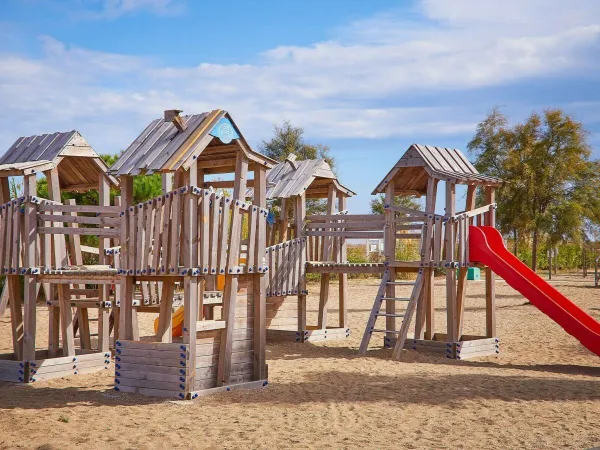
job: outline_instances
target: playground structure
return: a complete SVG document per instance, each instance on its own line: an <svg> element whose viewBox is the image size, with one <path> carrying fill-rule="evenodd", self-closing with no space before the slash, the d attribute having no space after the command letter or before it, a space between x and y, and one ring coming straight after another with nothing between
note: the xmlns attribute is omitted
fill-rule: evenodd
<svg viewBox="0 0 600 450"><path fill-rule="evenodd" d="M339 277L339 321L337 327L327 325L327 316L331 273L328 268L337 263L345 262L347 248L346 237L343 233L344 224L334 229L325 226L324 221L330 221L333 216L341 225L345 217L347 198L356 194L341 184L325 159L297 161L294 154L270 170L267 176L267 199L280 201L280 218L269 227L268 236L269 245L266 255L269 267L267 295L267 339L274 341L289 340L299 342L339 339L349 336L347 313L347 273L341 273ZM320 298L317 324L307 325L306 276L307 271L320 274ZM306 215L307 201L325 199L325 215Z"/></svg>
<svg viewBox="0 0 600 450"><path fill-rule="evenodd" d="M189 399L216 391L265 386L267 382L266 340L304 342L347 338L348 273L381 273L381 283L366 325L359 351L366 354L372 335L382 335L382 345L398 360L405 349L437 353L456 360L499 353L495 321L494 271L592 351L600 355L600 325L534 274L526 271L506 249L495 227L494 189L502 181L480 174L459 150L413 144L372 192L385 195L384 214L348 214L346 201L355 193L341 184L325 160L296 161L293 155L280 164L252 150L227 112L220 110L182 117L179 110L167 110L163 118L152 121L109 169L77 131L18 139L0 161L0 269L6 276L7 296L1 305L10 305L14 352L0 357L0 381L28 382L107 369L111 366L110 331L114 323L115 390L170 398ZM480 335L463 334L467 272L473 266L484 269L486 322ZM385 262L357 264L347 262L347 240L383 239ZM163 195L137 204L133 201L133 177L162 174ZM47 350L36 350L36 300L41 287L49 310L49 344ZM434 322L434 270L445 269L446 301L446 327ZM317 325L307 325L307 273L321 274ZM61 191L99 191L99 205L61 204ZM335 327L327 323L331 274L339 274L339 322ZM139 339L137 313L158 314L157 335ZM396 205L395 198L404 195L426 196L424 212ZM8 176L23 176L23 196L10 200ZM306 214L307 201L326 198L325 214ZM38 197L35 177L41 171L48 181L48 200ZM434 213L440 180L445 184L445 215ZM466 210L456 212L456 185L466 185ZM409 259L399 249L404 242L418 243L420 258ZM89 309L97 310L97 343L91 339ZM173 302L177 285L183 296L184 309L174 316ZM270 223L267 200L280 205L280 219ZM81 245L80 236L98 236L98 249ZM83 265L82 251L97 255L97 265ZM397 296L397 287L407 285L412 291L408 297ZM122 189L110 206L110 186ZM483 198L485 205L475 208L476 197ZM173 328L181 328L181 337L174 337ZM24 283L24 298L21 302L21 279ZM230 182L219 178L232 173Z"/></svg>
<svg viewBox="0 0 600 450"><path fill-rule="evenodd" d="M109 206L109 188L118 184L115 178L107 174L108 167L77 131L19 138L0 160L0 196L3 204L0 214L0 271L6 275L2 305L10 305L13 353L0 356L0 381L32 382L72 374L88 373L107 368L110 364L109 335L109 313L111 305L108 288L104 286L92 289L84 286L90 282L87 269L82 263L82 252L97 253L99 267L105 267L104 251L113 235L97 229L80 228L78 224L117 224L119 208ZM49 311L49 324L48 349L36 351L36 300L41 286ZM61 192L73 191L84 192L96 189L99 193L100 206L76 206L72 200L68 205L61 204ZM23 196L11 200L8 177L19 176L23 178ZM37 173L42 173L46 177L49 199L40 199L37 195ZM81 235L99 235L99 248L81 246ZM92 345L90 309L96 309L97 343ZM79 329L79 347L75 348L75 331ZM24 284L24 298L22 303L20 283L22 277ZM84 215L93 210L99 216L89 217ZM76 309L75 319L72 314L72 306ZM62 349L59 343L62 331Z"/></svg>

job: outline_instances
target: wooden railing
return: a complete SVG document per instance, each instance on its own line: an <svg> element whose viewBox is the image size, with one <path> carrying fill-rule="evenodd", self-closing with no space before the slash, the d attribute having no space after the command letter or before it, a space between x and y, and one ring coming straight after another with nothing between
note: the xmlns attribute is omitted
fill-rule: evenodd
<svg viewBox="0 0 600 450"><path fill-rule="evenodd" d="M266 248L266 259L268 267L267 276L267 297L294 295L307 293L304 287L305 268L307 247L307 238L304 237L291 240Z"/></svg>
<svg viewBox="0 0 600 450"><path fill-rule="evenodd" d="M307 222L305 228L305 234L308 238L308 260L320 262L324 261L345 262L347 261L341 261L340 250L343 244L346 239L383 239L384 216L375 214L371 215L359 215L337 214L335 215L310 215L306 217ZM325 251L327 246L329 246L329 252Z"/></svg>
<svg viewBox="0 0 600 450"><path fill-rule="evenodd" d="M396 230L396 238L405 238L412 236L416 239L424 238L421 250L421 266L455 268L468 266L470 263L468 250L469 234L469 224L481 225L485 224L485 217L496 209L496 204L490 204L470 211L464 211L450 216L421 211L394 205L385 205L385 209L390 209L403 215L395 218ZM452 251L448 256L448 236L452 236L454 240L451 245ZM447 233L452 226L452 234ZM429 244L425 241L429 239ZM422 230L418 233L414 232Z"/></svg>
<svg viewBox="0 0 600 450"><path fill-rule="evenodd" d="M122 258L121 263L124 273L132 275L210 275L247 272L262 272L267 268L264 264L264 255L257 255L256 251L259 229L265 230L267 211L249 203L244 203L218 194L211 189L202 189L192 186L185 186L153 199L128 208L123 214L125 231L122 235L122 246L126 245L125 251L121 250ZM230 260L231 222L231 216L234 208L238 208L241 214L248 216L241 221L248 224L245 245L246 265ZM197 213L197 217L191 217L190 200ZM242 251L241 246L237 251L238 256Z"/></svg>
<svg viewBox="0 0 600 450"><path fill-rule="evenodd" d="M1 205L0 216L0 272L4 274L9 274L16 275L22 272L22 257L21 253L22 249L23 217L22 207L26 198L18 198Z"/></svg>

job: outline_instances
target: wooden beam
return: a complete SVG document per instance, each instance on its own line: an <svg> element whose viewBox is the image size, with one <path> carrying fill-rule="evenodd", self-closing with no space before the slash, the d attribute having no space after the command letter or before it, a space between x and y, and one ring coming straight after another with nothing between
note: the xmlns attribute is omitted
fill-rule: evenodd
<svg viewBox="0 0 600 450"><path fill-rule="evenodd" d="M323 329L327 329L327 318L329 294L330 274L328 273L321 274L320 293L320 299L318 315L318 328ZM332 215L335 213L335 202L337 194L335 185L331 184L328 189L327 214ZM327 261L330 259L333 245L332 237L324 237L323 242L323 261Z"/></svg>
<svg viewBox="0 0 600 450"><path fill-rule="evenodd" d="M24 313L23 320L24 324L23 349L23 359L28 361L35 360L36 324L36 299L37 295L36 284L36 276L26 275L24 278ZM22 239L22 243L24 251L23 267L34 267L36 264L36 245L37 241L36 228L36 207L34 203L30 202L25 202L24 225L24 233ZM24 176L24 195L27 198L36 194L36 174Z"/></svg>
<svg viewBox="0 0 600 450"><path fill-rule="evenodd" d="M252 295L254 319L253 323L254 327L254 340L253 344L254 356L253 362L254 378L256 380L266 379L267 375L266 356L266 281L264 273L255 273L253 276L253 295ZM266 208L266 168L256 164L254 171L254 178L256 181L254 196L254 205L262 208ZM266 246L266 221L258 216L258 228L256 237L255 258L254 262L248 261L249 265L254 263L255 267L263 264Z"/></svg>
<svg viewBox="0 0 600 450"><path fill-rule="evenodd" d="M109 311L106 309L100 309L98 312L98 352L109 352ZM110 206L110 180L103 172L99 176L99 206ZM110 239L104 238L99 238L98 256L99 265L103 265L107 263L107 258L104 250L110 247ZM103 284L98 286L99 302L108 301L109 297L109 286Z"/></svg>
<svg viewBox="0 0 600 450"><path fill-rule="evenodd" d="M488 266L485 270L486 296L486 337L490 338L496 336L495 300L495 275L491 269ZM485 200L487 204L495 203L495 191L494 187L489 186L485 188ZM495 227L495 209L492 208L489 212L485 214L485 225Z"/></svg>
<svg viewBox="0 0 600 450"><path fill-rule="evenodd" d="M435 331L434 284L434 278L435 270L430 267L424 270L424 277L423 286L417 307L415 331L415 339L432 339ZM433 224L433 220L429 220L425 229L425 234L422 241L422 258L424 262L429 262L432 258L432 242L434 230ZM425 211L435 211L435 206L438 180L429 177L427 188Z"/></svg>
<svg viewBox="0 0 600 450"><path fill-rule="evenodd" d="M306 286L306 276L302 276L299 280L298 290L299 288L298 301L298 324L297 331L303 333L306 328L307 305ZM304 193L295 197L295 206L294 217L297 237L301 238L305 236L305 231L304 226L306 219L306 197ZM303 254L304 262L306 259L305 254Z"/></svg>
<svg viewBox="0 0 600 450"><path fill-rule="evenodd" d="M396 257L395 216L395 212L390 208L386 208L384 212L385 219L384 236L384 252L386 261L390 267L388 269L388 281L391 283L386 286L385 292L387 298L395 298L397 293L393 283L396 279L396 272L395 268L391 266L395 261ZM392 316L396 313L396 302L392 301L386 301L386 314L389 315L385 317L386 327L390 332L386 333L387 342L392 342L397 336L393 331L397 330L396 323L396 317ZM393 178L386 187L385 194L385 203L388 205L394 205L395 180Z"/></svg>
<svg viewBox="0 0 600 450"><path fill-rule="evenodd" d="M348 306L347 302L348 286L348 273L343 273L339 275L339 328L348 328L348 318L347 314ZM339 263L345 263L347 259L347 243L345 238L341 237L339 240ZM347 195L339 190L338 193L338 211L345 211L347 207Z"/></svg>
<svg viewBox="0 0 600 450"><path fill-rule="evenodd" d="M119 317L120 321L119 328L119 338L125 340L133 340L134 336L133 327L133 309L132 304L134 289L135 277L125 275L119 287L120 291L120 310ZM127 267L129 256L129 249L134 247L135 243L128 234L128 223L129 219L128 214L125 214L121 227L120 239L121 247L121 263ZM121 196L121 202L124 210L133 205L133 176L120 176Z"/></svg>
<svg viewBox="0 0 600 450"><path fill-rule="evenodd" d="M460 340L462 334L464 319L464 309L466 289L468 271L468 267L460 267L458 276L457 293L456 297L457 301L457 323L456 327L457 331L457 335ZM475 209L476 191L477 186L473 185L469 185L467 188L465 211L471 211Z"/></svg>
<svg viewBox="0 0 600 450"><path fill-rule="evenodd" d="M454 342L458 339L456 326L457 322L456 287L456 269L448 267L446 269L446 297L447 311L447 334L449 342ZM446 240L445 247L446 261L454 261L455 249L455 226L453 222L446 222ZM446 215L451 216L455 214L456 210L456 185L450 182L446 182Z"/></svg>
<svg viewBox="0 0 600 450"><path fill-rule="evenodd" d="M225 290L223 304L223 317L227 323L227 327L222 333L222 339L220 347L218 368L217 373L217 386L228 385L230 381L232 349L238 287L238 275L233 273L234 268L239 265L240 248L242 227L242 216L240 208L235 205L235 201L244 201L245 192L248 167L248 158L242 152L238 152L236 159L235 180L236 182L233 194L233 207L231 227L229 238L229 257L227 265L227 272L225 278Z"/></svg>

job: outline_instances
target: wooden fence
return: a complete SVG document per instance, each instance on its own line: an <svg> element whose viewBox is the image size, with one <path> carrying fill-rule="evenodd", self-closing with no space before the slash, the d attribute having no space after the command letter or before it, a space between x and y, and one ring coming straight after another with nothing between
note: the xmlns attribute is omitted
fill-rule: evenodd
<svg viewBox="0 0 600 450"><path fill-rule="evenodd" d="M268 266L267 297L285 296L303 294L307 293L303 288L303 280L305 276L305 269L307 245L307 238L297 238L266 248L266 257Z"/></svg>
<svg viewBox="0 0 600 450"><path fill-rule="evenodd" d="M308 239L308 257L309 261L321 262L328 261L341 263L341 253L342 246L346 239L383 239L384 215L360 215L336 214L334 215L310 215L306 217L306 235Z"/></svg>
<svg viewBox="0 0 600 450"><path fill-rule="evenodd" d="M126 274L157 275L211 275L228 273L255 272L263 272L266 267L255 251L259 229L265 230L267 210L248 203L244 203L218 194L211 189L202 189L192 186L185 186L153 199L128 208L123 214L125 225L125 241L127 258L122 259L121 264ZM230 265L229 257L231 234L231 219L234 208L238 208L243 217L242 222L247 224L244 242L246 264ZM190 200L197 209L197 218L190 219ZM261 228L260 222L265 223Z"/></svg>

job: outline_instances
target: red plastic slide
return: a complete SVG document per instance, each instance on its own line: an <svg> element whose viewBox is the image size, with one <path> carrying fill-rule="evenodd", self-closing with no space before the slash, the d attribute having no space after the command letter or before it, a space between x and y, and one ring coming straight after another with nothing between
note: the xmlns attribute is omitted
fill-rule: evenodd
<svg viewBox="0 0 600 450"><path fill-rule="evenodd" d="M494 227L481 227L469 226L469 260L480 262L489 267L512 287L528 299L531 303L557 323L562 326L564 330L580 341L586 348L600 356L600 323L593 318L536 274L516 257L506 249L501 234Z"/></svg>

